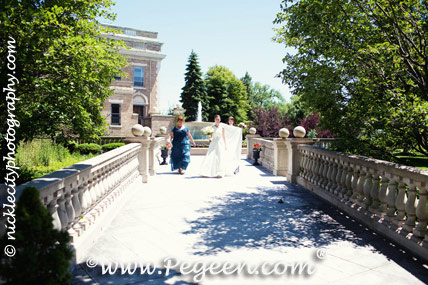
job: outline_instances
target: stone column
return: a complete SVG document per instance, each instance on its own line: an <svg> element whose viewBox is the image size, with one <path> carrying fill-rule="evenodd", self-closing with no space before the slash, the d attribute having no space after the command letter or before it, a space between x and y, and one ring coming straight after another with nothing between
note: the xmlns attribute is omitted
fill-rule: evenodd
<svg viewBox="0 0 428 285"><path fill-rule="evenodd" d="M123 141L126 143L140 143L141 145L141 149L138 155L138 160L139 164L138 169L142 178L142 183L146 183L148 182L149 170L149 151L150 145L152 141L151 141L150 137L146 136L140 136L142 137L138 137L128 138Z"/></svg>
<svg viewBox="0 0 428 285"><path fill-rule="evenodd" d="M277 176L285 176L287 175L287 171L288 163L287 165L288 157L288 153L287 148L285 144L285 139L275 138L274 141L274 157L273 174Z"/></svg>
<svg viewBox="0 0 428 285"><path fill-rule="evenodd" d="M288 153L287 158L288 162L287 163L287 180L292 183L296 183L297 181L296 179L299 174L300 170L300 161L302 157L301 153L300 152L297 148L299 144L304 144L311 145L314 143L312 139L306 138L290 138L292 139L287 139L285 140L285 144L287 148Z"/></svg>

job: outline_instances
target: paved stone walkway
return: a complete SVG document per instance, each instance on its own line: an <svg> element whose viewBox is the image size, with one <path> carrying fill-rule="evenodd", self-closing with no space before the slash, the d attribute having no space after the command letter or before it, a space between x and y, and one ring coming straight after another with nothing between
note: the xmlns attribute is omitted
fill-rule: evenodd
<svg viewBox="0 0 428 285"><path fill-rule="evenodd" d="M192 156L192 161L185 175L171 173L169 166L162 166L156 176L150 178L149 183L129 195L127 203L89 253L88 258L95 267L88 267L85 263L75 266L73 284L277 284L423 284L428 282L428 267L389 241L373 233L365 227L303 188L285 182L283 177L274 176L264 168L252 166L250 161L242 160L239 174L233 177L219 178L203 178L197 175L203 156ZM114 274L102 274L102 264L151 264L152 273L121 274L120 269ZM202 265L223 267L227 262L232 266L246 265L241 273L206 275L202 280L194 279ZM166 275L166 258L174 258L178 265ZM298 275L288 264L299 263L308 267L302 267L305 274ZM247 269L256 267L259 274L244 273ZM308 274L308 268L317 270L312 274ZM278 274L265 274L275 269ZM184 274L193 270L194 274ZM285 203L278 203L282 198ZM186 272L186 262L189 266Z"/></svg>

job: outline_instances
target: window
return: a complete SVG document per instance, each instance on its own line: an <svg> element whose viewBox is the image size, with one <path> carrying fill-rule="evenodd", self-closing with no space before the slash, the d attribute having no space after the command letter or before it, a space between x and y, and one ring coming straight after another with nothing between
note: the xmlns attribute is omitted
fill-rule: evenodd
<svg viewBox="0 0 428 285"><path fill-rule="evenodd" d="M114 76L114 78L116 81L120 81L121 79L121 77L119 76Z"/></svg>
<svg viewBox="0 0 428 285"><path fill-rule="evenodd" d="M111 104L111 125L120 125L120 104Z"/></svg>
<svg viewBox="0 0 428 285"><path fill-rule="evenodd" d="M128 35L132 36L136 36L136 31L132 30L125 29L125 34Z"/></svg>
<svg viewBox="0 0 428 285"><path fill-rule="evenodd" d="M144 87L144 68L142 67L134 67L134 86L139 86Z"/></svg>

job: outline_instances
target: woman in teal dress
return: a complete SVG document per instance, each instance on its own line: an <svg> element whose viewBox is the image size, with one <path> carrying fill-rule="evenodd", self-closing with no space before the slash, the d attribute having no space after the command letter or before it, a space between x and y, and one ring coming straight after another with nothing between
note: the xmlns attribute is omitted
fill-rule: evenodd
<svg viewBox="0 0 428 285"><path fill-rule="evenodd" d="M190 162L190 148L189 139L195 147L196 145L190 133L190 130L184 124L184 118L182 115L178 115L176 122L176 126L173 127L170 134L173 146L171 151L170 160L171 170L173 171L177 169L180 174L184 174L187 167Z"/></svg>

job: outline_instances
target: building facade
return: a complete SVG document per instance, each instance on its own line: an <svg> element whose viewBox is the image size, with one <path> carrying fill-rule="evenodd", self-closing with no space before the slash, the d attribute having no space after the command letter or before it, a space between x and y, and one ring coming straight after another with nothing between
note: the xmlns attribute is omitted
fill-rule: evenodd
<svg viewBox="0 0 428 285"><path fill-rule="evenodd" d="M128 66L122 70L129 76L115 78L111 86L114 91L114 95L108 98L104 103L102 114L105 118L108 124L107 136L118 136L123 137L132 136L131 131L132 126L138 123L143 125L143 121L151 114L157 114L158 92L158 76L162 60L167 56L160 51L163 44L158 41L157 32L150 32L135 29L104 24L103 25L118 31L114 33L105 34L106 37L116 40L123 40L130 49L121 49L119 52L128 58Z"/></svg>

